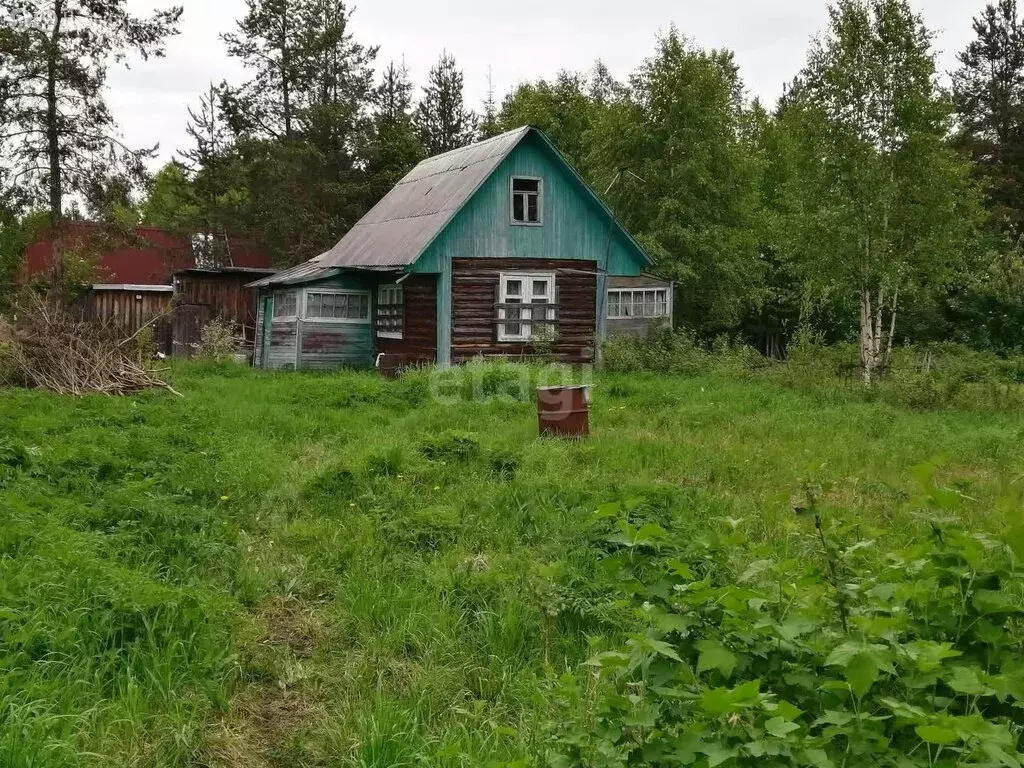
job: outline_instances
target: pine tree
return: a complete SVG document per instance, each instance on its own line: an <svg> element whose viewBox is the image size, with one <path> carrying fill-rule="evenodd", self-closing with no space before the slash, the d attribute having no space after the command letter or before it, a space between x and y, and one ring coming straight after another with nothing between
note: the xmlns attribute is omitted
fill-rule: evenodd
<svg viewBox="0 0 1024 768"><path fill-rule="evenodd" d="M981 16L975 19L973 25L976 37L959 56L960 68L953 76L954 98L960 125L958 144L976 161L978 176L988 192L990 208L999 227L1017 236L1024 234L1024 23L1019 16L1016 0L1000 0L995 4L989 4Z"/></svg>
<svg viewBox="0 0 1024 768"><path fill-rule="evenodd" d="M214 236L195 240L206 250L197 256L208 264L223 263L227 257L226 234L241 227L240 201L244 198L239 166L234 150L234 140L220 105L227 86L211 84L201 97L197 109L187 108L189 119L186 130L193 143L192 147L179 152L181 162L175 161L161 169L151 185L147 199L142 207L143 218L152 225L192 234L199 232Z"/></svg>
<svg viewBox="0 0 1024 768"><path fill-rule="evenodd" d="M375 193L366 176L371 161L374 130L371 109L373 102L373 62L378 48L361 45L351 32L351 14L342 0L249 0L248 12L239 24L239 34L224 36L231 54L242 58L256 76L240 88L226 89L220 101L233 133L232 175L244 189L243 200L248 228L257 234L281 263L287 266L328 249L370 206Z"/></svg>
<svg viewBox="0 0 1024 768"><path fill-rule="evenodd" d="M239 89L224 89L223 104L233 130L237 135L292 139L296 126L296 104L294 94L301 74L295 51L300 45L296 6L298 0L247 0L247 13L238 21L238 32L222 34L221 38L226 43L229 56L241 59L245 67L254 73L253 79Z"/></svg>
<svg viewBox="0 0 1024 768"><path fill-rule="evenodd" d="M296 53L296 65L302 75L298 84L299 122L303 139L313 145L322 154L330 172L340 176L349 172L359 163L355 153L365 146L371 130L370 109L374 95L374 73L372 65L379 48L365 46L356 41L350 30L351 13L341 0L304 0L298 6L301 44Z"/></svg>
<svg viewBox="0 0 1024 768"><path fill-rule="evenodd" d="M393 124L411 121L413 108L412 101L412 94L414 87L410 79L408 69L403 60L399 66L392 60L382 74L382 80L375 93L376 103L376 115L379 122L385 124Z"/></svg>
<svg viewBox="0 0 1024 768"><path fill-rule="evenodd" d="M55 233L52 281L53 291L59 291L63 282L62 221L69 196L75 193L97 201L96 194L102 190L123 192L124 183L131 187L145 177L145 160L155 155L155 150L135 150L126 146L117 135L116 123L103 97L109 60L120 61L132 52L144 58L162 56L164 39L176 33L181 7L156 12L148 18L139 18L129 13L127 0L6 0L0 6L0 27L3 31L0 64L0 93L4 102L0 154L12 175L8 182L26 190L33 205L45 201Z"/></svg>
<svg viewBox="0 0 1024 768"><path fill-rule="evenodd" d="M194 173L208 167L218 159L227 155L230 150L232 139L231 134L221 109L221 101L226 85L216 86L211 82L207 92L200 97L198 112L191 107L187 107L188 121L185 131L194 143L193 147L179 152L185 167Z"/></svg>
<svg viewBox="0 0 1024 768"><path fill-rule="evenodd" d="M476 136L477 116L470 110L466 109L464 101L464 80L462 71L458 69L454 57L444 53L430 72L428 85L424 90L424 96L415 113L415 123L424 146L430 155L440 154L472 143Z"/></svg>

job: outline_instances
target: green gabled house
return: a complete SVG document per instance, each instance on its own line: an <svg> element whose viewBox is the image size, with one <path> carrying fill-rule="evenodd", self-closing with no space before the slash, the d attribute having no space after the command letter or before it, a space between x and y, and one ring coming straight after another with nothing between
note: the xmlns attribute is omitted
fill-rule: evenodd
<svg viewBox="0 0 1024 768"><path fill-rule="evenodd" d="M254 364L271 369L324 369L345 366L372 366L383 358L393 366L420 363L452 364L477 356L519 356L532 354L535 344L568 363L591 363L610 327L636 333L654 324L672 321L672 285L646 274L651 259L541 131L526 127L423 161L395 186L333 249L309 261L249 285L258 291L258 329Z"/></svg>

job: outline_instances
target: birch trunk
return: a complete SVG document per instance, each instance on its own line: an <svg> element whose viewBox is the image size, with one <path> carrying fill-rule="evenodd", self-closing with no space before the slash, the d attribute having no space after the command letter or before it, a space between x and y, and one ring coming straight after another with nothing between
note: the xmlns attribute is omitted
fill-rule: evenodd
<svg viewBox="0 0 1024 768"><path fill-rule="evenodd" d="M874 372L872 349L872 334L873 322L871 303L871 290L865 282L861 287L860 296L860 351L862 374L865 385L870 386L873 381L873 370Z"/></svg>

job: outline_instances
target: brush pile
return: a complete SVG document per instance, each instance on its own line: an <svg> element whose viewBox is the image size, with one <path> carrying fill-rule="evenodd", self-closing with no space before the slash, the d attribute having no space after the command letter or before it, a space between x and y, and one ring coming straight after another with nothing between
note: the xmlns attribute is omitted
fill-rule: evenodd
<svg viewBox="0 0 1024 768"><path fill-rule="evenodd" d="M20 301L10 320L0 323L0 384L42 388L59 394L79 396L91 393L126 395L152 388L173 389L148 366L148 354L138 342L139 333L131 333L116 325L82 321L62 305L32 294Z"/></svg>

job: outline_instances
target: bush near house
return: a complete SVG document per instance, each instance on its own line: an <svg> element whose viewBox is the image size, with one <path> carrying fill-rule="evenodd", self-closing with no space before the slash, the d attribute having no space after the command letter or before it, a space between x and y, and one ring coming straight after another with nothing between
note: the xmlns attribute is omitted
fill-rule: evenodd
<svg viewBox="0 0 1024 768"><path fill-rule="evenodd" d="M184 398L153 390L122 398L63 398L40 391L7 390L0 399L0 762L10 766L594 766L745 766L768 760L785 765L1016 766L1020 758L1021 509L1024 503L1021 411L959 408L920 411L845 386L791 386L776 368L741 378L720 375L598 374L589 442L538 440L535 407L528 397L510 396L524 370L510 365L469 371L481 384L439 387L428 369L389 382L370 374L261 374L231 363L176 364L171 382Z"/></svg>

